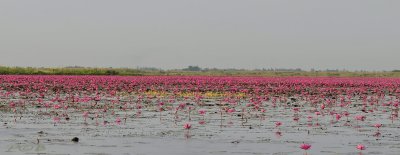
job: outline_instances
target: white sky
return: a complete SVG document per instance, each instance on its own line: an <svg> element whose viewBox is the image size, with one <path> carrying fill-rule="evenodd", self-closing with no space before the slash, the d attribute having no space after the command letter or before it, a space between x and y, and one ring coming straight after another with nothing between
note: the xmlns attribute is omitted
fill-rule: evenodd
<svg viewBox="0 0 400 155"><path fill-rule="evenodd" d="M60 67L73 65L95 67L154 67L166 69L183 68L189 65L198 65L202 67L233 68L280 68L374 70L387 70L400 69L400 0L232 0L77 0L55 1L51 0L0 0L0 65L15 66L51 66Z"/></svg>

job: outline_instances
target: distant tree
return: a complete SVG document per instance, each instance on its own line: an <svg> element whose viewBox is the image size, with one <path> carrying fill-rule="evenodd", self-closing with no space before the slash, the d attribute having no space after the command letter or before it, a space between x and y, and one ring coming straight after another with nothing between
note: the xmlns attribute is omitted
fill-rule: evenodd
<svg viewBox="0 0 400 155"><path fill-rule="evenodd" d="M117 75L120 73L118 71L114 70L107 70L106 73L108 75Z"/></svg>
<svg viewBox="0 0 400 155"><path fill-rule="evenodd" d="M186 68L182 70L187 71L201 71L202 69L200 67L196 66L189 66Z"/></svg>

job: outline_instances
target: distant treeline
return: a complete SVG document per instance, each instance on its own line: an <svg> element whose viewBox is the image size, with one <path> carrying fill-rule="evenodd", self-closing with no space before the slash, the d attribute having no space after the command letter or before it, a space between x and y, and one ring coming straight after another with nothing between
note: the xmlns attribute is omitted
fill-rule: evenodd
<svg viewBox="0 0 400 155"><path fill-rule="evenodd" d="M307 76L312 77L321 76L344 77L400 77L400 70L388 71L377 72L357 71L342 71L336 70L314 71L316 70L309 71L305 71L298 69L259 69L255 70L235 69L219 69L213 68L211 69L207 68L203 69L199 67L195 66L190 66L184 69L166 70L159 69L153 68L139 68L135 69L129 68L97 68L81 67L73 66L75 67L55 68L46 68L42 67L38 68L32 67L12 67L0 66L0 74L3 75L109 75L132 76L171 76L175 75L190 76L278 76Z"/></svg>
<svg viewBox="0 0 400 155"><path fill-rule="evenodd" d="M0 66L0 74L7 75L142 75L141 71L140 70L125 68L87 68L79 67L57 68L44 68L22 67L8 67Z"/></svg>

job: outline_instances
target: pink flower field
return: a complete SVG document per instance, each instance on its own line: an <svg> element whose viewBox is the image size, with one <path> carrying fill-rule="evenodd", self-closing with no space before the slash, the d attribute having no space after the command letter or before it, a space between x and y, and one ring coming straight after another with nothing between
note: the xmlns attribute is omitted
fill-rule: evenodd
<svg viewBox="0 0 400 155"><path fill-rule="evenodd" d="M400 150L400 123L398 119L400 96L400 78L346 78L324 77L219 77L197 76L36 76L13 75L11 76L0 76L0 126L1 135L0 144L2 151L11 154L200 154L360 154L397 154Z"/></svg>

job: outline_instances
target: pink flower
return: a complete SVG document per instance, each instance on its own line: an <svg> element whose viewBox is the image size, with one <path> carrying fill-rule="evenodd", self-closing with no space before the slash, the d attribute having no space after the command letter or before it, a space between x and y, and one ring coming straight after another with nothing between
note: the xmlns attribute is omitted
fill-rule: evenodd
<svg viewBox="0 0 400 155"><path fill-rule="evenodd" d="M336 114L336 120L339 121L340 120L342 116L340 114Z"/></svg>
<svg viewBox="0 0 400 155"><path fill-rule="evenodd" d="M52 107L54 107L54 109L60 109L62 107L58 104L56 104Z"/></svg>
<svg viewBox="0 0 400 155"><path fill-rule="evenodd" d="M308 150L312 147L310 146L312 145L304 143L300 145L300 148L304 150Z"/></svg>
<svg viewBox="0 0 400 155"><path fill-rule="evenodd" d="M362 115L359 115L355 116L355 119L359 121L364 121L366 118L367 117Z"/></svg>
<svg viewBox="0 0 400 155"><path fill-rule="evenodd" d="M359 150L365 150L366 148L363 144L359 144L355 147Z"/></svg>
<svg viewBox="0 0 400 155"><path fill-rule="evenodd" d="M378 123L374 125L377 129L378 128L382 127L382 124Z"/></svg>
<svg viewBox="0 0 400 155"><path fill-rule="evenodd" d="M121 123L121 119L118 117L117 117L115 122L118 124Z"/></svg>
<svg viewBox="0 0 400 155"><path fill-rule="evenodd" d="M282 122L278 121L279 122L275 122L276 127L278 127L282 125Z"/></svg>
<svg viewBox="0 0 400 155"><path fill-rule="evenodd" d="M60 122L60 118L58 117L54 117L53 120L55 123L59 123Z"/></svg>
<svg viewBox="0 0 400 155"><path fill-rule="evenodd" d="M183 129L187 129L187 130L191 128L191 124L189 123L185 123L183 127L185 128Z"/></svg>
<svg viewBox="0 0 400 155"><path fill-rule="evenodd" d="M264 113L267 111L265 109L261 109L261 112Z"/></svg>
<svg viewBox="0 0 400 155"><path fill-rule="evenodd" d="M201 109L197 111L199 112L198 113L201 115L205 115L206 111L205 109Z"/></svg>
<svg viewBox="0 0 400 155"><path fill-rule="evenodd" d="M10 108L15 108L16 104L14 102L10 102L9 105Z"/></svg>
<svg viewBox="0 0 400 155"><path fill-rule="evenodd" d="M200 120L199 123L200 125L204 125L206 122L204 120Z"/></svg>

